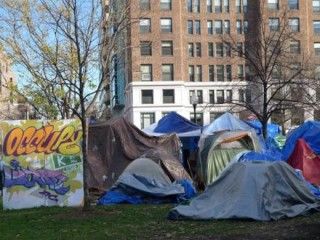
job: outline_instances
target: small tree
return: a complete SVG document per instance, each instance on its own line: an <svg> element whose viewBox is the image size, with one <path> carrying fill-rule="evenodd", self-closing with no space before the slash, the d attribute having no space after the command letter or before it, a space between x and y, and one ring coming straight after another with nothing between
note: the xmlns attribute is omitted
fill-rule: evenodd
<svg viewBox="0 0 320 240"><path fill-rule="evenodd" d="M108 39L106 43L102 33L102 25L108 18L104 1L96 0L23 0L18 1L0 0L0 6L2 11L1 20L2 29L0 36L3 45L8 54L23 73L25 81L23 89L16 89L17 95L22 95L35 109L37 113L50 118L68 118L74 116L80 118L83 134L82 148L84 168L84 184L85 200L84 209L89 208L89 195L86 182L87 174L87 124L86 120L104 86L108 70L101 71L101 50L104 43L104 62L108 65L113 54L115 44L122 30L125 30L129 23L128 18L128 5L124 4L121 9L121 13L113 23L117 30L110 35L107 28Z"/></svg>
<svg viewBox="0 0 320 240"><path fill-rule="evenodd" d="M265 1L257 1L249 11L255 11L255 14L251 14L252 18L249 19L249 24L243 29L245 33L244 39L240 39L231 35L222 37L222 41L227 47L231 49L233 57L245 63L246 87L239 99L233 99L232 103L240 109L245 109L254 114L262 123L263 137L267 138L267 124L272 115L276 113L283 112L299 107L303 107L308 106L310 96L308 79L310 79L309 59L300 48L300 43L296 36L299 29L295 29L289 24L289 20L287 16L287 10L282 10L273 18L265 14ZM300 94L295 93L298 89Z"/></svg>

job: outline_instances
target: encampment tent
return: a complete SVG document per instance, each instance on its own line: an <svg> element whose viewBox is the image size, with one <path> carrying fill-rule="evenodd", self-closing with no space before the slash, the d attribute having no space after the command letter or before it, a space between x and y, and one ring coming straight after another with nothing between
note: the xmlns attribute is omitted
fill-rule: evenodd
<svg viewBox="0 0 320 240"><path fill-rule="evenodd" d="M176 135L163 136L159 137L152 137L147 135L132 124L123 118L118 118L107 122L94 124L89 126L88 147L88 178L87 183L89 188L95 188L104 191L112 186L127 166L134 160L142 156L149 158L158 163L162 164L170 177L175 180L184 179L190 179L189 175L184 169L179 159L181 158L180 149L180 142Z"/></svg>
<svg viewBox="0 0 320 240"><path fill-rule="evenodd" d="M197 170L199 179L204 185L208 185L214 181L237 154L246 151L252 151L250 150L258 151L260 150L258 140L254 132L250 131L238 130L231 131L225 131L213 133L213 134L206 137L203 144L199 149L199 153L198 165Z"/></svg>
<svg viewBox="0 0 320 240"><path fill-rule="evenodd" d="M129 203L133 204L150 203L156 203L177 202L178 198L183 198L187 199L193 196L196 193L191 184L188 185L189 187L186 192L184 186L176 182L172 182L161 166L150 159L146 158L139 158L130 163L120 176L112 188L101 197L98 202L101 205L106 205L120 203ZM187 191L191 189L193 194L189 195ZM182 180L186 183L188 183L188 180Z"/></svg>
<svg viewBox="0 0 320 240"><path fill-rule="evenodd" d="M166 115L156 123L155 123L148 127L142 130L149 135L154 136L159 136L167 134L171 134L173 133L177 134L181 141L183 146L183 149L188 150L195 150L197 147L198 141L201 134L201 126L198 125L192 122L175 112L171 112Z"/></svg>
<svg viewBox="0 0 320 240"><path fill-rule="evenodd" d="M320 207L320 202L309 190L306 184L296 173L293 168L283 161L273 162L257 162L235 163L225 170L215 182L208 186L204 192L192 200L189 205L180 205L171 210L169 214L169 219L194 219L199 220L218 219L245 218L259 220L263 221L276 220L287 217L293 217L305 214Z"/></svg>

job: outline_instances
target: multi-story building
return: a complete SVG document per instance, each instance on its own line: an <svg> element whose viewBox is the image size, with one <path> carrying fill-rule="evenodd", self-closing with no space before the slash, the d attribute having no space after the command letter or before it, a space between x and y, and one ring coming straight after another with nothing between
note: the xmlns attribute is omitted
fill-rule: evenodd
<svg viewBox="0 0 320 240"><path fill-rule="evenodd" d="M131 0L127 15L130 22L124 32L117 39L117 49L113 53L112 60L107 64L110 69L106 86L107 92L107 100L112 114L123 114L138 127L144 128L156 121L170 111L175 111L194 122L194 111L192 103L196 96L197 101L196 118L197 123L206 124L213 120L219 114L229 110L232 106L229 101L236 99L240 101L249 97L246 88L247 68L243 58L232 55L230 49L223 41L224 36L229 36L237 41L237 47L244 50L244 43L249 36L248 31L254 31L259 7L265 9L266 15L263 16L268 23L270 29L277 28L281 21L279 17L281 12L286 12L290 27L297 32L294 48L298 54L302 51L311 55L320 66L320 34L320 0ZM111 0L109 7L111 16L113 11L119 11L119 6L127 1ZM118 30L114 28L115 19L109 19L110 26L106 37L112 36ZM302 112L303 118L313 118L308 112Z"/></svg>

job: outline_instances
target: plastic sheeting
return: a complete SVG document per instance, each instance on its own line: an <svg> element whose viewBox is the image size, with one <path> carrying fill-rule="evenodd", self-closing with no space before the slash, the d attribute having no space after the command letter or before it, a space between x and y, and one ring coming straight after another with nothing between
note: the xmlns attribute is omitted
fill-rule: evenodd
<svg viewBox="0 0 320 240"><path fill-rule="evenodd" d="M183 196L190 197L194 196L188 187L187 182L183 182L182 184L177 183L173 183L159 165L155 163L151 160L146 158L141 158L134 161L126 168L110 191L106 193L103 197L99 199L99 204L104 205L118 203L124 203L122 202L137 204L144 203L176 202L177 198L182 198Z"/></svg>
<svg viewBox="0 0 320 240"><path fill-rule="evenodd" d="M173 135L157 137L151 137L141 131L123 118L119 118L103 123L96 124L89 127L88 140L88 158L87 179L88 189L93 188L104 191L112 186L126 167L134 160L142 156L149 158L158 163L161 163L166 170L170 178L174 180L191 179L180 162L181 156L181 151L180 142L177 136Z"/></svg>
<svg viewBox="0 0 320 240"><path fill-rule="evenodd" d="M189 205L180 205L171 210L168 217L171 219L196 219L196 220L245 218L264 221L275 220L287 217L293 217L308 213L312 210L319 209L320 205L320 201L311 193L305 183L287 163L281 161L272 163L262 162L235 163L225 170L217 180L213 183L200 195L192 200Z"/></svg>
<svg viewBox="0 0 320 240"><path fill-rule="evenodd" d="M288 160L288 164L290 164L293 168L301 170L304 177L309 182L318 186L320 185L320 157L315 154L305 141L304 139L299 139L296 143L295 149Z"/></svg>
<svg viewBox="0 0 320 240"><path fill-rule="evenodd" d="M281 134L281 130L279 125L271 123L267 124L267 129L268 137L275 138L280 132ZM256 130L256 133L259 135L263 135L262 132L262 123L258 120L252 120L250 121L246 121L247 124Z"/></svg>
<svg viewBox="0 0 320 240"><path fill-rule="evenodd" d="M203 129L203 135L210 135L216 132L225 131L230 130L228 131L239 130L247 130L251 131L254 129L247 124L234 116L230 113L227 112L222 115L216 119L210 124Z"/></svg>
<svg viewBox="0 0 320 240"><path fill-rule="evenodd" d="M289 159L289 158L293 152L298 139L302 138L307 142L310 147L316 154L320 155L320 122L314 121L307 121L289 134L282 152L285 160Z"/></svg>

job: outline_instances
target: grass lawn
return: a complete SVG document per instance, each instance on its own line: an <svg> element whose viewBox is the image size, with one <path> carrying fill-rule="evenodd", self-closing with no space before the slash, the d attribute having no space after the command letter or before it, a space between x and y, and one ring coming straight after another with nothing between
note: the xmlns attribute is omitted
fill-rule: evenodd
<svg viewBox="0 0 320 240"><path fill-rule="evenodd" d="M238 221L234 220L214 221L170 221L165 218L172 205L141 205L137 206L123 205L108 207L93 207L92 211L84 213L80 209L64 208L43 208L15 211L4 211L0 210L0 239L113 239L115 240L120 239L309 239L320 239L320 213L313 214L309 216L301 217L273 222Z"/></svg>

